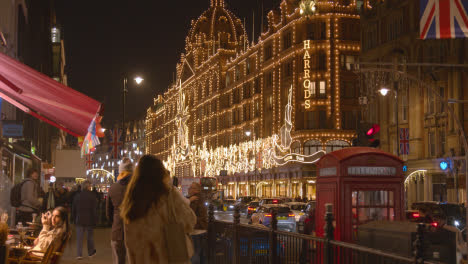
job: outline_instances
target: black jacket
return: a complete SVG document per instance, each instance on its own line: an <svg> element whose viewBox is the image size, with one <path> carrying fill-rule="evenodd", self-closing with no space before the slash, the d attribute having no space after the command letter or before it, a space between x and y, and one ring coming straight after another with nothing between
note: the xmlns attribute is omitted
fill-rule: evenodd
<svg viewBox="0 0 468 264"><path fill-rule="evenodd" d="M112 231L111 240L116 241L124 241L124 235L123 222L120 216L120 206L123 200L127 186L130 180L131 175L126 177L111 185L106 202L106 215L109 220L113 222L112 227Z"/></svg>
<svg viewBox="0 0 468 264"><path fill-rule="evenodd" d="M79 226L85 226L90 227L96 225L97 211L97 200L96 196L93 192L85 190L75 195L72 208L72 218L75 224Z"/></svg>

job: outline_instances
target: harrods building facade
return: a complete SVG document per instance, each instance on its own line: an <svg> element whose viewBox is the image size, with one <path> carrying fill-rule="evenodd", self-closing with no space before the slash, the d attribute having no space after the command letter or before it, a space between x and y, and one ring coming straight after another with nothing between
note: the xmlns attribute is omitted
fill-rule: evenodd
<svg viewBox="0 0 468 264"><path fill-rule="evenodd" d="M186 40L186 49L177 66L177 81L163 94L154 99L154 105L148 109L146 124L147 153L155 154L165 161L171 154L171 148L178 137L176 120L179 84L184 94L189 116L187 123L189 144L199 146L205 143L209 150L222 146L236 145L253 138L266 138L278 133L285 120L284 110L288 100L288 92L292 85L292 106L291 152L309 155L321 150L328 152L350 146L360 117L358 101L359 93L359 82L353 66L360 52L360 1L316 1L316 11L313 15L305 16L301 14L298 1L284 0L277 9L270 11L267 16L268 22L259 38L253 41L248 39L243 23L230 11L224 0L211 0L211 5L199 18L193 21ZM257 194L264 197L282 196L315 198L315 165L292 162L285 165L224 176L216 175L194 175L199 176L217 176L219 180L218 188L225 190L225 195L234 197ZM250 136L245 135L247 131L251 132Z"/></svg>

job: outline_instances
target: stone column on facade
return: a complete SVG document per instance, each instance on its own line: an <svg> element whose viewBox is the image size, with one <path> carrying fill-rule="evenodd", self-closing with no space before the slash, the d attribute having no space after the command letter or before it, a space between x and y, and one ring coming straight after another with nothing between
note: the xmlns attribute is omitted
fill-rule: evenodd
<svg viewBox="0 0 468 264"><path fill-rule="evenodd" d="M290 177L287 181L287 189L286 196L288 197L292 197L292 185Z"/></svg>
<svg viewBox="0 0 468 264"><path fill-rule="evenodd" d="M302 198L304 198L303 184L302 180L299 184L300 188L299 189L300 191L299 196Z"/></svg>
<svg viewBox="0 0 468 264"><path fill-rule="evenodd" d="M421 96L420 88L418 84L410 85L408 93L408 105L411 106L408 112L408 121L410 146L409 150L408 160L416 160L424 157L424 127L423 122L424 118L424 96Z"/></svg>
<svg viewBox="0 0 468 264"><path fill-rule="evenodd" d="M271 195L272 197L276 197L276 181L274 180L272 180Z"/></svg>
<svg viewBox="0 0 468 264"><path fill-rule="evenodd" d="M433 200L431 199L429 193L430 195L430 189L428 177L426 176L424 172L421 172L421 175L424 179L424 201L429 201Z"/></svg>
<svg viewBox="0 0 468 264"><path fill-rule="evenodd" d="M409 178L411 179L408 179L408 207L411 208L411 205L416 201L415 197L416 193L415 187L415 183L413 178Z"/></svg>

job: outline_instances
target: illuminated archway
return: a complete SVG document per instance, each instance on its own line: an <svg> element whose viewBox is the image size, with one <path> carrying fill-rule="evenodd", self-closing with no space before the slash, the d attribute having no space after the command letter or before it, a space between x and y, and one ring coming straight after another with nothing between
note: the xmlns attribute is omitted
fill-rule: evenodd
<svg viewBox="0 0 468 264"><path fill-rule="evenodd" d="M116 182L115 181L113 173L104 169L103 169L95 168L97 169L93 169L87 170L87 178L93 182L95 184L112 183Z"/></svg>

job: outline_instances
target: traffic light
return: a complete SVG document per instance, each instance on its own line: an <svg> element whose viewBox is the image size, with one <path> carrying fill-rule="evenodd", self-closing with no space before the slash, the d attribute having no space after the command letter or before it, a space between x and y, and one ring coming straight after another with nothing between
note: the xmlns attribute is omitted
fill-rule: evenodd
<svg viewBox="0 0 468 264"><path fill-rule="evenodd" d="M371 147L377 148L380 144L380 140L378 139L374 139L374 137L380 130L380 125L376 124L373 124L372 126L366 133L367 138L369 143L368 146Z"/></svg>
<svg viewBox="0 0 468 264"><path fill-rule="evenodd" d="M353 140L353 146L359 146L372 147L377 148L380 144L380 140L376 139L374 139L374 137L380 130L380 126L377 124L364 123L360 123L358 128L356 132L357 134L357 138Z"/></svg>

